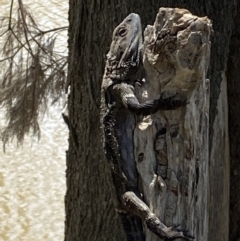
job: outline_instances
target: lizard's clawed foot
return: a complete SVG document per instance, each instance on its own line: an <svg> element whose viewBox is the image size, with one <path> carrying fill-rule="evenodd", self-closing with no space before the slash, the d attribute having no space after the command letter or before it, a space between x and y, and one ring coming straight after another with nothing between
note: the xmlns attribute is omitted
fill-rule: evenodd
<svg viewBox="0 0 240 241"><path fill-rule="evenodd" d="M178 238L182 238L183 240L190 241L191 241L195 238L191 235L187 233L189 232L179 229L179 227L174 226L170 227L166 227L155 215L151 215L153 216L146 218L146 224L149 230L150 230L158 236L158 237L163 238L166 240L173 240Z"/></svg>
<svg viewBox="0 0 240 241"><path fill-rule="evenodd" d="M162 110L173 110L178 108L182 106L186 106L189 102L187 98L187 97L184 96L178 93L176 93L173 95L166 97L165 96L165 92L163 92L160 97L159 100L159 108Z"/></svg>
<svg viewBox="0 0 240 241"><path fill-rule="evenodd" d="M182 238L182 239L187 241L191 241L196 238L195 237L189 234L187 230L180 229L180 227L178 226L174 226L166 228L164 230L167 234L169 237L165 239L168 240L173 240L177 238Z"/></svg>

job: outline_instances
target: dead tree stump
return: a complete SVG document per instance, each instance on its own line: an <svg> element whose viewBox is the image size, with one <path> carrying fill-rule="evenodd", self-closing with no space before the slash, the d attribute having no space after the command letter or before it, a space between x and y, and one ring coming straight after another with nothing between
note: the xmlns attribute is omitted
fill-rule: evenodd
<svg viewBox="0 0 240 241"><path fill-rule="evenodd" d="M208 230L208 197L209 173L208 169L209 161L209 143L208 139L209 119L209 82L206 78L210 55L210 45L211 21L206 17L198 17L193 15L185 9L171 8L160 8L153 26L147 26L144 33L144 46L143 61L146 74L146 80L144 86L140 88L136 87L136 92L139 100L145 101L149 99L157 99L161 93L168 95L179 93L189 98L189 104L176 110L159 112L150 116L146 116L138 123L134 134L136 162L140 177L139 188L142 192L144 200L158 217L168 226L177 225L193 234L197 241L206 241ZM160 239L146 229L146 241L156 241Z"/></svg>

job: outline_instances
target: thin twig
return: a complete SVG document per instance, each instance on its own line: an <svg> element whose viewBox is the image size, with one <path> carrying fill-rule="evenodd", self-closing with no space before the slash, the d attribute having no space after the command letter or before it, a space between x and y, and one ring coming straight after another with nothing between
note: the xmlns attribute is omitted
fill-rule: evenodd
<svg viewBox="0 0 240 241"><path fill-rule="evenodd" d="M1 37L9 31L9 29L7 29L7 30L3 32L0 36Z"/></svg>
<svg viewBox="0 0 240 241"><path fill-rule="evenodd" d="M28 45L29 50L32 54L33 59L34 57L33 52L29 42L28 40L27 33L27 32L31 33L30 32L27 27L27 25L24 14L23 15L23 10L24 8L22 4L22 1L20 0L18 0L19 4L19 8L23 22L24 33L27 45Z"/></svg>
<svg viewBox="0 0 240 241"><path fill-rule="evenodd" d="M13 4L14 0L11 0L10 12L9 21L8 30L12 29L11 28L12 12L13 8Z"/></svg>
<svg viewBox="0 0 240 241"><path fill-rule="evenodd" d="M40 33L35 36L36 37L37 37L42 34L46 34L47 33L55 31L54 32L56 31L63 30L67 29L66 30L68 29L68 26L62 26L64 27L55 28L45 31L40 30Z"/></svg>

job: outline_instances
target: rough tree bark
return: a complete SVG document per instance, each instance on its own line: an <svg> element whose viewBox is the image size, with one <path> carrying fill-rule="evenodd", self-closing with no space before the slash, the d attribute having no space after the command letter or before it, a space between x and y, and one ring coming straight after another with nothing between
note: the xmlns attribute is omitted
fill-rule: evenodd
<svg viewBox="0 0 240 241"><path fill-rule="evenodd" d="M240 230L239 226L240 220L240 150L240 107L239 103L240 77L240 28L239 30L240 22L240 4L235 8L236 14L234 20L233 31L230 44L230 49L228 61L227 78L228 97L229 115L229 127L230 149L231 165L230 182L231 180L230 187L230 230L229 241L236 241L240 240Z"/></svg>
<svg viewBox="0 0 240 241"><path fill-rule="evenodd" d="M93 0L86 1L70 0L69 21L70 25L69 32L69 60L68 81L70 85L69 102L69 119L70 123L69 148L67 152L67 191L65 201L66 206L65 241L89 240L94 241L125 240L119 221L112 206L110 190L111 184L108 177L109 173L107 164L103 158L100 139L99 118L100 84L103 73L105 56L110 44L113 29L129 12L137 12L141 17L144 29L146 24L152 24L160 6L185 8L198 16L208 16L213 22L214 34L212 38L211 57L208 75L210 82L209 144L208 157L209 155L209 183L205 187L209 195L208 212L208 241L218 240L223 241L228 240L229 169L227 119L227 98L225 73L231 35L234 5L234 1L222 0L217 1L211 0L198 1L186 0L141 1L137 0L103 0L99 1ZM193 175L203 175L200 169L191 170ZM170 139L170 132L174 136L174 127L172 132L166 131L167 142ZM195 224L199 224L201 217L196 217ZM174 149L175 141L169 147ZM187 220L188 216L182 219ZM178 217L181 222L182 217Z"/></svg>
<svg viewBox="0 0 240 241"><path fill-rule="evenodd" d="M145 101L149 99L156 99L163 92L168 95L172 95L176 92L188 98L190 103L185 107L170 111L158 112L154 115L145 117L138 124L135 130L135 156L141 183L143 196L146 202L157 216L168 226L178 225L194 234L196 240L206 241L208 237L208 205L209 163L208 152L209 146L208 142L209 118L209 82L206 78L210 56L210 45L211 23L206 17L202 18L193 15L187 10L175 8L160 8L153 26L148 26L145 31L144 54L143 61L146 72L146 87L138 88L139 98ZM155 241L159 240L156 236L146 229L146 241Z"/></svg>

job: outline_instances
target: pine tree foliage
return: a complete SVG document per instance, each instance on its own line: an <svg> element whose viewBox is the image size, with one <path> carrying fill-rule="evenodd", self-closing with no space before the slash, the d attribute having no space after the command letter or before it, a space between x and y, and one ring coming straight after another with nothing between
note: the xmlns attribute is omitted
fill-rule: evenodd
<svg viewBox="0 0 240 241"><path fill-rule="evenodd" d="M39 118L41 114L46 112L48 106L57 102L64 93L64 89L66 77L67 59L66 54L56 50L55 45L56 40L62 31L67 31L68 27L61 27L44 31L40 29L38 24L33 15L23 3L22 0L17 0L17 7L16 12L13 7L14 0L11 1L9 17L0 18L0 36L3 43L0 61L3 70L0 81L0 101L1 105L6 111L7 126L2 131L1 136L4 144L16 136L18 143L22 143L24 139L25 134L29 134L40 137Z"/></svg>

